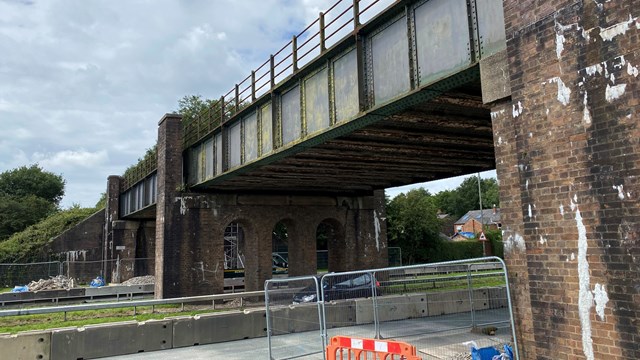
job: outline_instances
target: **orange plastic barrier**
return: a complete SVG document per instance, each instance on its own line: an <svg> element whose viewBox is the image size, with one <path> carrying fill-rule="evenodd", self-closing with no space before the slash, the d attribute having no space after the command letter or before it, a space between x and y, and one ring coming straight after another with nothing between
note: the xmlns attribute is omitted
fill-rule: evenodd
<svg viewBox="0 0 640 360"><path fill-rule="evenodd" d="M404 342L359 338L340 336L335 336L331 338L330 343L326 349L326 356L327 360L361 360L368 359L391 360L397 359L400 360L423 360L416 355L416 347Z"/></svg>

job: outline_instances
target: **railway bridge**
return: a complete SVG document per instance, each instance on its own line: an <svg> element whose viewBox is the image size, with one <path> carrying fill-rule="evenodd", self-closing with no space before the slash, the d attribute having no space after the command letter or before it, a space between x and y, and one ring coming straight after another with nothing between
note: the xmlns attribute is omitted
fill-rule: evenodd
<svg viewBox="0 0 640 360"><path fill-rule="evenodd" d="M224 265L234 259L243 261L247 289L259 289L271 275L273 246L287 246L291 276L316 272L317 233L324 233L332 271L386 266L387 251L383 189L497 168L500 191L505 251L515 304L517 329L526 359L640 358L640 280L639 131L638 127L640 10L633 1L403 0L390 2L341 0L228 92L209 111L190 121L169 113L159 121L157 147L130 174L109 177L102 258L155 257L156 297L222 292ZM286 228L286 241L273 245L273 231Z"/></svg>

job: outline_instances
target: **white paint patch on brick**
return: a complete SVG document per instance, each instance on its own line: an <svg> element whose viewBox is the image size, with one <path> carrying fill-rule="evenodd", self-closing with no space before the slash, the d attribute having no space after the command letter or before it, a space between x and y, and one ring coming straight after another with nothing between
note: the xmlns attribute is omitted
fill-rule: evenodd
<svg viewBox="0 0 640 360"><path fill-rule="evenodd" d="M544 238L541 234L540 237L539 243L542 245L546 244L547 240L548 239Z"/></svg>
<svg viewBox="0 0 640 360"><path fill-rule="evenodd" d="M605 41L611 41L616 37L620 35L624 35L629 30L631 25L635 23L636 27L639 27L635 20L638 18L633 18L629 14L629 20L611 26L606 28L600 28L600 34L601 38Z"/></svg>
<svg viewBox="0 0 640 360"><path fill-rule="evenodd" d="M588 105L588 95L586 91L585 92L583 102L584 107L583 112L583 122L585 126L589 127L592 123L592 119Z"/></svg>
<svg viewBox="0 0 640 360"><path fill-rule="evenodd" d="M570 101L571 90L569 89L559 77L555 77L548 80L549 83L557 83L558 88L558 92L557 97L558 101L564 105L568 105Z"/></svg>
<svg viewBox="0 0 640 360"><path fill-rule="evenodd" d="M603 285L596 283L593 293L596 306L595 305L596 311L601 321L605 320L604 310L609 299L606 290L605 285Z"/></svg>
<svg viewBox="0 0 640 360"><path fill-rule="evenodd" d="M564 206L561 204L559 207L560 212L563 217L564 215Z"/></svg>
<svg viewBox="0 0 640 360"><path fill-rule="evenodd" d="M528 190L529 184L529 179L527 179L525 183L525 190Z"/></svg>
<svg viewBox="0 0 640 360"><path fill-rule="evenodd" d="M610 103L619 98L625 93L626 87L627 84L622 84L611 86L608 83L605 92L605 96L606 100Z"/></svg>
<svg viewBox="0 0 640 360"><path fill-rule="evenodd" d="M575 219L578 232L578 264L579 286L579 297L578 306L582 337L583 352L587 360L594 360L594 353L592 335L590 312L593 302L593 295L590 290L590 283L589 264L587 258L588 244L586 230L579 208L576 211Z"/></svg>
<svg viewBox="0 0 640 360"><path fill-rule="evenodd" d="M572 252L570 257L571 261L574 261L576 257L575 258L575 253Z"/></svg>
<svg viewBox="0 0 640 360"><path fill-rule="evenodd" d="M180 213L181 215L185 215L187 211L187 207L186 205L185 198L184 197L180 197L175 199L180 201Z"/></svg>
<svg viewBox="0 0 640 360"><path fill-rule="evenodd" d="M493 120L497 118L499 116L504 114L505 110L503 109L497 111L493 111L489 114L491 114L491 119Z"/></svg>
<svg viewBox="0 0 640 360"><path fill-rule="evenodd" d="M561 57L562 51L564 50L564 46L565 38L563 34L556 33L556 54L558 59L562 58Z"/></svg>
<svg viewBox="0 0 640 360"><path fill-rule="evenodd" d="M532 218L532 207L530 203L528 206L528 214L530 221Z"/></svg>
<svg viewBox="0 0 640 360"><path fill-rule="evenodd" d="M498 138L498 145L502 145L502 141L503 143L502 138L500 135Z"/></svg>
<svg viewBox="0 0 640 360"><path fill-rule="evenodd" d="M600 74L602 74L603 69L602 65L598 63L599 64L592 65L585 68L586 75L593 76L597 73Z"/></svg>
<svg viewBox="0 0 640 360"><path fill-rule="evenodd" d="M374 210L373 214L374 216L375 238L376 242L376 246L378 253L380 250L380 243L379 241L381 228L380 223L377 212Z"/></svg>
<svg viewBox="0 0 640 360"><path fill-rule="evenodd" d="M639 75L639 71L637 66L632 66L631 63L627 63L627 73L632 76L636 77Z"/></svg>
<svg viewBox="0 0 640 360"><path fill-rule="evenodd" d="M623 187L623 185L621 185L615 186L614 184L613 189L618 191L618 197L620 200L624 200L625 199L625 195Z"/></svg>
<svg viewBox="0 0 640 360"><path fill-rule="evenodd" d="M516 108L516 105L513 105L513 107L512 114L514 118L517 117L522 114L523 110L523 109L522 105L520 101L518 101L517 106Z"/></svg>

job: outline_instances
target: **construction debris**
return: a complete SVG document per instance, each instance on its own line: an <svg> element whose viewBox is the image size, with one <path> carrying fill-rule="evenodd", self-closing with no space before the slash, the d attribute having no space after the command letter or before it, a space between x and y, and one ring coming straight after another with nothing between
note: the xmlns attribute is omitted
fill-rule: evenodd
<svg viewBox="0 0 640 360"><path fill-rule="evenodd" d="M75 285L74 280L67 277L63 275L59 275L48 279L42 279L35 281L30 282L27 286L30 291L55 290L60 289L65 289L67 290L73 288Z"/></svg>
<svg viewBox="0 0 640 360"><path fill-rule="evenodd" d="M152 275L148 275L146 276L141 276L132 278L125 281L120 285L139 285L154 284L155 282L155 277Z"/></svg>

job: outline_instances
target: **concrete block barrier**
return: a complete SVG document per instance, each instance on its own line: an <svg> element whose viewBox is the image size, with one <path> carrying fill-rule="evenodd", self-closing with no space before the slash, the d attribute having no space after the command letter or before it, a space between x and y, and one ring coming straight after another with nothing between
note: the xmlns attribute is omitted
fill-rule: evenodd
<svg viewBox="0 0 640 360"><path fill-rule="evenodd" d="M472 311L469 297L469 293L466 289L458 291L433 293L426 294L428 310L428 316L435 316L459 313L468 312ZM473 291L474 306L474 310L484 310L489 308L489 304L488 291L485 289L477 289Z"/></svg>
<svg viewBox="0 0 640 360"><path fill-rule="evenodd" d="M266 336L266 319L264 310L257 310L255 311L250 311L227 313L229 312L198 315L194 316L195 340L194 344L206 344L253 338Z"/></svg>
<svg viewBox="0 0 640 360"><path fill-rule="evenodd" d="M507 292L506 287L498 287L494 288L488 288L489 308L494 309L504 308L508 307Z"/></svg>
<svg viewBox="0 0 640 360"><path fill-rule="evenodd" d="M192 346L198 343L195 335L194 318L191 316L181 316L177 317L166 318L170 320L172 324L172 344L174 348Z"/></svg>
<svg viewBox="0 0 640 360"><path fill-rule="evenodd" d="M326 303L326 324L328 328L332 328L346 326L353 326L357 324L356 305L356 300L343 300L339 301Z"/></svg>
<svg viewBox="0 0 640 360"><path fill-rule="evenodd" d="M378 297L377 302L379 319L381 322L423 317L428 315L426 296L422 294L407 294L403 295L391 295ZM373 323L374 319L373 316L372 299L356 299L356 316L358 325L363 324Z"/></svg>
<svg viewBox="0 0 640 360"><path fill-rule="evenodd" d="M16 360L50 360L51 358L50 350L51 344L51 332L47 331L31 331L27 332L22 332L14 335L4 334L0 335L0 358L13 359Z"/></svg>
<svg viewBox="0 0 640 360"><path fill-rule="evenodd" d="M320 330L318 307L316 303L310 303L308 304L292 305L273 308L270 309L271 323L274 336L284 334L316 330Z"/></svg>

